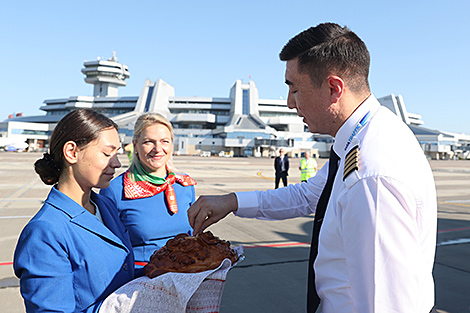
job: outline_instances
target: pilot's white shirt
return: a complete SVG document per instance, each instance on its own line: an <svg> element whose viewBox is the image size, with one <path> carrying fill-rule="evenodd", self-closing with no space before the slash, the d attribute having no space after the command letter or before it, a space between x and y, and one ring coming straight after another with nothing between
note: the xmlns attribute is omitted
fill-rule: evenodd
<svg viewBox="0 0 470 313"><path fill-rule="evenodd" d="M434 305L434 284L432 273L436 243L437 219L437 206L434 180L429 164L413 133L402 121L387 108L381 105L372 94L352 115L338 131L333 148L341 158L333 189L320 233L318 256L314 264L317 291L321 299L324 313L376 312L381 313L393 312L428 313ZM264 219L285 219L307 215L315 212L317 201L326 182L328 162L317 174L306 182L274 190L236 193L239 206L236 216ZM349 151L357 146L359 147L358 169L343 178L345 157Z"/></svg>

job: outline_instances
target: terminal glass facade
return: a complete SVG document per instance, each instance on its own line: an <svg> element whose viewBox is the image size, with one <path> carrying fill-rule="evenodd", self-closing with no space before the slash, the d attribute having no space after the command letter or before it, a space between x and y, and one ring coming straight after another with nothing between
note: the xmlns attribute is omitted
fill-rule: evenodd
<svg viewBox="0 0 470 313"><path fill-rule="evenodd" d="M250 112L249 94L249 90L244 89L242 93L242 104L243 102L242 109L242 114L248 115Z"/></svg>

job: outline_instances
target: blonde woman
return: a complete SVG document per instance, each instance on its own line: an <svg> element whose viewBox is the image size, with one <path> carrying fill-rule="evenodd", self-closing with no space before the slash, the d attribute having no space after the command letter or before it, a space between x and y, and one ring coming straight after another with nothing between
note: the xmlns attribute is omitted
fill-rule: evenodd
<svg viewBox="0 0 470 313"><path fill-rule="evenodd" d="M136 121L133 140L134 154L130 168L111 182L109 188L103 189L100 193L114 200L117 206L121 220L129 232L134 252L136 262L136 272L141 273L140 269L148 262L153 252L165 245L167 241L180 233L187 233L192 235L192 229L187 218L187 210L195 200L195 181L187 175L175 172L170 162L173 150L173 130L170 122L160 114L154 113L147 113L140 116Z"/></svg>

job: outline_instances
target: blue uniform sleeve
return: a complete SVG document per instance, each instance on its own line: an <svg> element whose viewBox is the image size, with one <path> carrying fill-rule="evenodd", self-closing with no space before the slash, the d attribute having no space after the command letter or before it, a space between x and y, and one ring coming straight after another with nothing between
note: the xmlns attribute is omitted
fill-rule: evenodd
<svg viewBox="0 0 470 313"><path fill-rule="evenodd" d="M25 227L19 239L14 258L14 265L15 275L20 278L20 287L27 312L71 312L75 311L76 307L73 282L73 274L70 262L68 256L67 248L63 243L65 241L60 239L61 233L51 222L45 221L33 221Z"/></svg>

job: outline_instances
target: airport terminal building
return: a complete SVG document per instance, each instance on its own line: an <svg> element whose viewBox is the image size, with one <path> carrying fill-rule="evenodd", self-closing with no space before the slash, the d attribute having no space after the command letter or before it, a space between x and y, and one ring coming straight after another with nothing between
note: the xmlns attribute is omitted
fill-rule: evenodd
<svg viewBox="0 0 470 313"><path fill-rule="evenodd" d="M94 85L93 96L73 96L68 98L45 100L44 105L39 108L47 113L39 116L22 116L12 117L0 123L0 137L26 141L34 148L46 147L48 139L57 122L70 111L77 108L92 108L112 118L120 127L119 133L123 146L132 141L134 123L139 115L146 112L157 112L168 118L173 125L175 134L174 153L184 155L203 155L268 157L275 155L280 147L285 148L291 157L297 157L307 150L320 157L328 157L330 147L334 140L331 136L311 134L301 118L297 116L295 110L288 109L286 100L260 99L257 87L254 81L244 82L236 80L226 98L217 97L194 97L176 96L175 88L161 79L155 81L145 80L140 96L128 97L118 97L118 88L126 86L126 81L130 76L127 66L118 62L114 54L112 58L104 60L85 61L82 73L86 76L84 81ZM389 95L378 99L380 103L390 109L402 119L414 132L428 156L434 158L446 158L455 157L456 152L464 154L470 137L431 130L422 127L423 122L420 115L407 112L402 96Z"/></svg>

